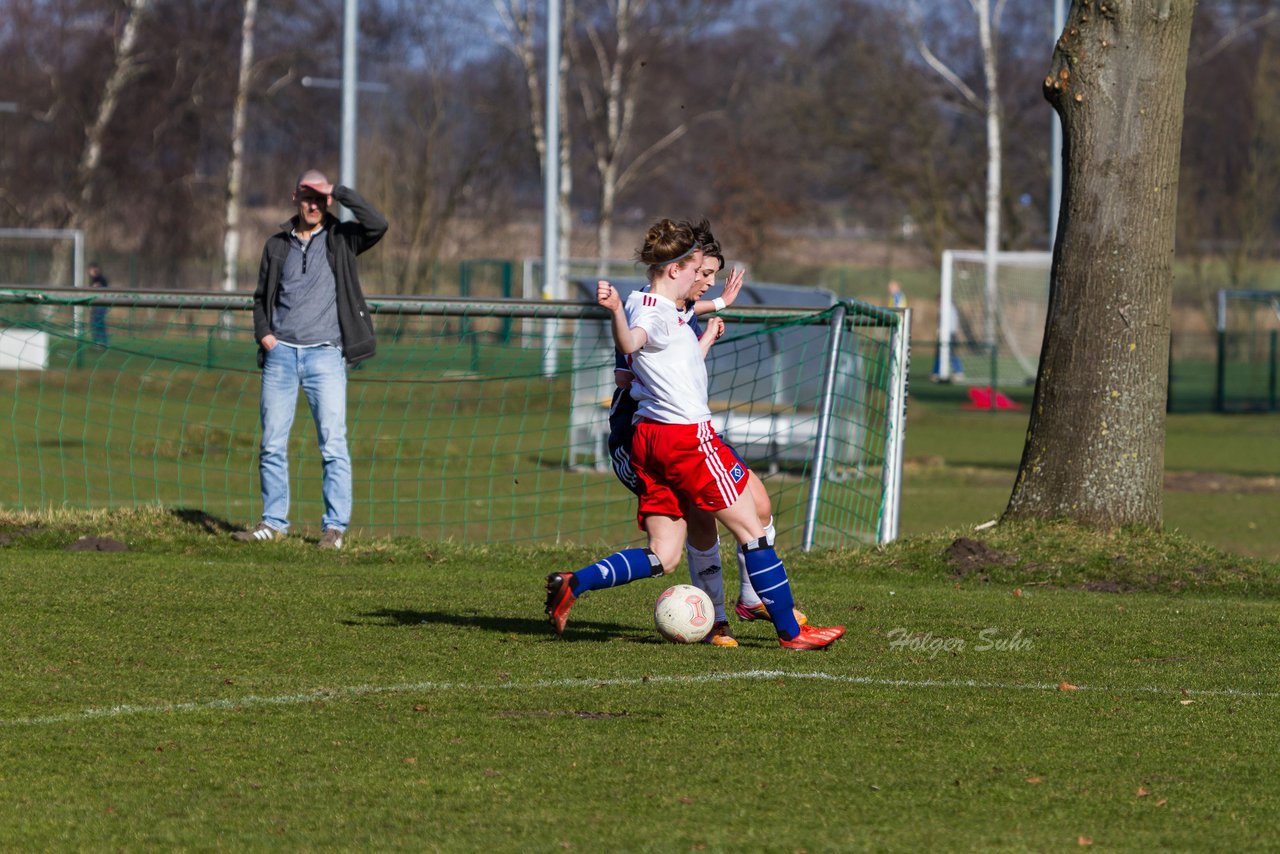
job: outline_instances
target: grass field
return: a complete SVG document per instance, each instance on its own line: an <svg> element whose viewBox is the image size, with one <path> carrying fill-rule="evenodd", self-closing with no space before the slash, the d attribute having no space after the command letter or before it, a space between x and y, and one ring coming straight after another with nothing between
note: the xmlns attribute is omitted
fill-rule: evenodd
<svg viewBox="0 0 1280 854"><path fill-rule="evenodd" d="M554 640L542 620L541 574L594 558L582 549L472 548L390 540L355 541L345 553L324 556L303 540L239 548L201 518L155 511L0 518L0 597L5 655L0 675L0 850L255 850L622 851L1049 850L1091 845L1119 850L1267 848L1280 823L1280 792L1273 775L1280 693L1273 676L1280 576L1277 564L1233 557L1175 536L1102 535L1056 527L992 531L977 559L950 548L952 534L913 537L885 549L786 555L802 606L819 622L845 622L850 634L828 653L784 653L761 624L735 624L743 645L735 650L658 643L649 615L660 581L592 595L575 606L564 640ZM65 549L85 532L126 542L129 553L76 553Z"/></svg>
<svg viewBox="0 0 1280 854"><path fill-rule="evenodd" d="M267 546L240 546L227 538L227 518L195 510L197 497L167 494L157 508L0 514L0 850L806 851L1268 849L1280 822L1275 639L1280 623L1280 485L1275 474L1277 416L1172 415L1168 424L1165 534L1131 531L1102 534L1058 525L973 529L1004 509L1023 445L1027 414L962 411L963 390L915 379L909 406L901 541L883 548L798 553L793 537L780 543L802 607L819 623L846 623L849 635L826 654L783 653L765 625L736 623L738 650L660 644L649 619L660 581L584 597L558 642L542 618L542 576L596 559L593 547L461 546L465 526L491 524L492 496L405 492L391 506L429 500L458 504L441 538L383 539L357 529L344 553L321 555L303 536ZM150 377L171 421L203 424L202 432L172 436L131 414L132 453L151 461L161 490L178 466L200 464L224 474L211 488L255 506L251 450L218 438L242 431L243 378L204 388L178 370ZM583 514L622 492L611 480L546 467L558 490ZM361 455L394 466L401 443L437 426L405 420L385 436L366 433ZM61 448L67 489L104 489L87 471L112 470L81 448ZM38 443L40 432L15 412L0 447ZM473 434L430 440L470 442L505 401L473 401ZM767 479L783 514L793 512L802 487ZM70 551L83 535L120 541L128 552ZM527 507L520 517L553 530L565 520ZM75 401L77 389L45 384L45 393ZM448 489L427 469L413 483ZM219 354L193 341L192 362ZM515 444L502 451L526 462L532 451ZM0 478L14 465L0 454Z"/></svg>
<svg viewBox="0 0 1280 854"><path fill-rule="evenodd" d="M1164 528L1236 553L1280 561L1280 530L1273 520L1280 519L1280 468L1277 455L1280 415L1170 414L1166 423ZM1008 502L1023 448L1029 416L1027 410L990 412L961 409L967 397L964 387L933 384L913 373L907 423L901 530L907 537L949 528L970 527L999 517ZM1031 389L1011 391L1013 399L1029 407Z"/></svg>

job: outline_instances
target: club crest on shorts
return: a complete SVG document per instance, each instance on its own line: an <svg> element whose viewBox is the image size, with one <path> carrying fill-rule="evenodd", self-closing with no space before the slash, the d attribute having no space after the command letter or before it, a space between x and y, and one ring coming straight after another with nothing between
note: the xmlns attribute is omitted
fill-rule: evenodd
<svg viewBox="0 0 1280 854"><path fill-rule="evenodd" d="M746 476L746 472L741 464L739 463L733 466L729 473L734 483L738 483Z"/></svg>

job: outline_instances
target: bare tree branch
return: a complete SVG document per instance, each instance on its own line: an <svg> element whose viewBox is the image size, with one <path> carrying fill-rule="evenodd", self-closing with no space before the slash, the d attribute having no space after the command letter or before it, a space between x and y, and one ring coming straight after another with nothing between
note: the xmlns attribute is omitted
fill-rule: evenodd
<svg viewBox="0 0 1280 854"><path fill-rule="evenodd" d="M1273 9L1242 25L1226 33L1216 42L1202 53L1191 60L1190 65L1194 67L1208 62L1228 48L1233 43L1247 34L1263 27L1273 21L1280 19L1280 9Z"/></svg>

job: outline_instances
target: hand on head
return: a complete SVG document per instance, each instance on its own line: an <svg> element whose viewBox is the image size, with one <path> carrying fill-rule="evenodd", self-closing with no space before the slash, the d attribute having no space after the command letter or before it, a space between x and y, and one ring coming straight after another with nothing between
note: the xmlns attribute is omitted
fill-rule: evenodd
<svg viewBox="0 0 1280 854"><path fill-rule="evenodd" d="M332 195L333 186L322 172L312 169L303 173L298 179L294 195L300 195L307 191L311 191L325 197Z"/></svg>
<svg viewBox="0 0 1280 854"><path fill-rule="evenodd" d="M298 188L299 193L309 189L322 196L328 196L332 195L333 185L326 180L319 179L299 183Z"/></svg>

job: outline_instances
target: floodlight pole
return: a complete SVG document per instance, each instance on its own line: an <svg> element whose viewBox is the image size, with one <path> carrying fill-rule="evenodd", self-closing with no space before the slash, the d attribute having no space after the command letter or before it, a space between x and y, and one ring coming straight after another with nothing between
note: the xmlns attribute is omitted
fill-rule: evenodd
<svg viewBox="0 0 1280 854"><path fill-rule="evenodd" d="M561 295L559 245L559 183L560 159L559 71L561 55L561 0L547 0L545 131L544 171L544 209L543 272L542 295L544 299L554 299ZM549 319L544 326L544 375L550 377L556 373L558 323Z"/></svg>
<svg viewBox="0 0 1280 854"><path fill-rule="evenodd" d="M358 52L357 42L358 20L358 0L344 0L341 120L340 184L353 190L356 186L356 128L358 79L357 74ZM344 205L342 213L342 220L351 220L352 214Z"/></svg>
<svg viewBox="0 0 1280 854"><path fill-rule="evenodd" d="M1056 110L1051 109L1051 163L1052 167L1049 208L1049 230L1048 245L1051 252L1055 245L1062 194L1063 170L1063 133L1061 119ZM1055 47L1065 28L1065 8L1066 0L1055 0L1053 34Z"/></svg>

